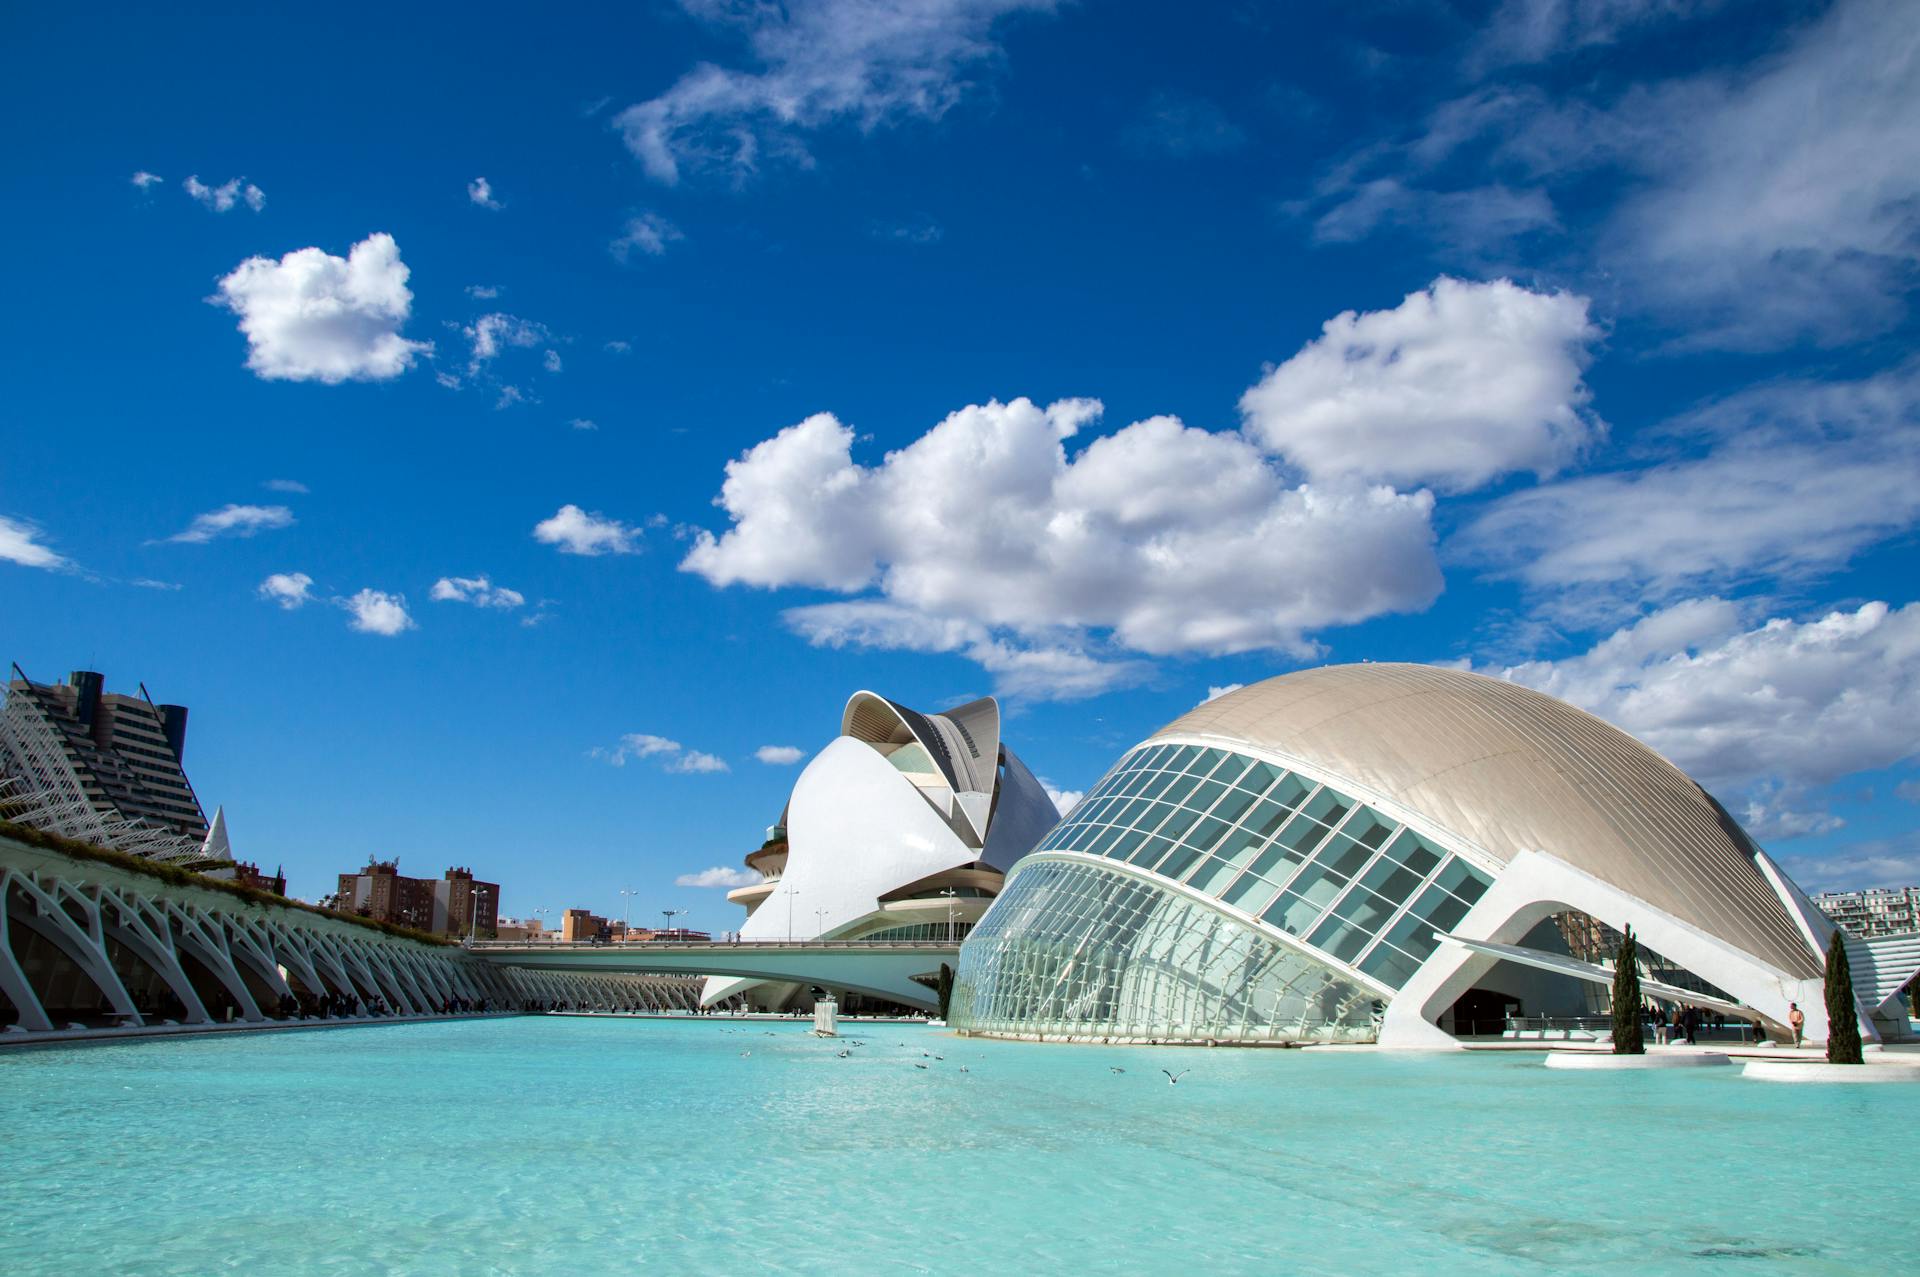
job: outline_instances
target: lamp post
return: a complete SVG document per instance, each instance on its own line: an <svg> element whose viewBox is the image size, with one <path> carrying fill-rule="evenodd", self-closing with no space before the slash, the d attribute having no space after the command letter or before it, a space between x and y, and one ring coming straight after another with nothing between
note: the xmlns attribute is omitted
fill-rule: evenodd
<svg viewBox="0 0 1920 1277"><path fill-rule="evenodd" d="M629 887L620 889L620 895L625 898L625 903L623 915L623 923L622 942L625 943L630 929L631 899L639 893L634 889Z"/></svg>
<svg viewBox="0 0 1920 1277"><path fill-rule="evenodd" d="M683 909L673 909L669 908L661 911L666 921L666 926L665 930L669 932L672 930L672 921L673 917L686 914L688 912Z"/></svg>
<svg viewBox="0 0 1920 1277"><path fill-rule="evenodd" d="M542 939L546 938L545 918L550 914L551 910L547 907L541 907L532 911L535 917L541 921L541 931Z"/></svg>
<svg viewBox="0 0 1920 1277"><path fill-rule="evenodd" d="M949 944L954 943L955 919L957 907L957 888L942 889L939 894L947 898L948 902L947 909L947 940Z"/></svg>
<svg viewBox="0 0 1920 1277"><path fill-rule="evenodd" d="M831 911L825 908L815 909L816 921L816 939L823 934L825 930L824 919Z"/></svg>
<svg viewBox="0 0 1920 1277"><path fill-rule="evenodd" d="M790 943L794 939L793 928L793 899L799 893L790 887L786 891L788 900L787 917L787 939Z"/></svg>

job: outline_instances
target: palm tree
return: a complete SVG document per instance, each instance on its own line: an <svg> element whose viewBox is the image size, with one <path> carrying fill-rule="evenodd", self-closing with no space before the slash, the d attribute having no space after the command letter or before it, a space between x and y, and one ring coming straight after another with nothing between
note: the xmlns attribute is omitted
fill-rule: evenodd
<svg viewBox="0 0 1920 1277"><path fill-rule="evenodd" d="M1850 962L1844 943L1844 933L1835 927L1828 950L1825 977L1825 1004L1829 1026L1827 1048L1828 1063L1838 1064L1863 1064L1862 1048L1857 1019L1857 1012L1850 971Z"/></svg>
<svg viewBox="0 0 1920 1277"><path fill-rule="evenodd" d="M1642 1018L1642 1002L1637 964L1637 946L1630 925L1626 928L1617 954L1612 993L1612 1041L1614 1054L1645 1054Z"/></svg>

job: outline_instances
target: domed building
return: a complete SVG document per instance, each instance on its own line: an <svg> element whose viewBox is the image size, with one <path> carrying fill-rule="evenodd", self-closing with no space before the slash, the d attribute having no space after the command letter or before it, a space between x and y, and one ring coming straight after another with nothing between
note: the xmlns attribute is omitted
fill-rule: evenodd
<svg viewBox="0 0 1920 1277"><path fill-rule="evenodd" d="M994 698L983 698L938 714L925 714L864 690L846 702L839 736L809 761L796 783L780 822L745 862L762 880L728 893L749 912L739 936L746 940L933 940L964 936L1001 889L1006 870L1030 850L1060 818L1050 796L1001 738L1000 710ZM806 992L801 986L716 976L706 984L703 1006L743 993L757 1007L780 1008Z"/></svg>
<svg viewBox="0 0 1920 1277"><path fill-rule="evenodd" d="M1043 1039L1114 1041L1370 1042L1450 1046L1469 1033L1499 1032L1509 1014L1591 1014L1604 1006L1614 939L1629 924L1653 961L1648 994L1754 1020L1783 1035L1791 1002L1806 1012L1809 1039L1825 1037L1821 960L1832 926L1708 793L1647 746L1584 711L1513 683L1460 671L1399 663L1306 669L1204 703L1129 751L1016 869L963 948L950 1019L963 1032ZM1870 994L1863 988L1862 1034L1875 1036Z"/></svg>

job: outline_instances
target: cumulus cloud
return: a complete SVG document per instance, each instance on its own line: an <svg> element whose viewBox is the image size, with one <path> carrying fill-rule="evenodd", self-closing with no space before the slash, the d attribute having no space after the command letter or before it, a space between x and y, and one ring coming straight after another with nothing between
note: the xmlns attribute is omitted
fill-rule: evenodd
<svg viewBox="0 0 1920 1277"><path fill-rule="evenodd" d="M409 272L391 235L377 233L353 246L344 260L313 246L288 253L277 262L264 257L249 258L219 282L219 294L210 300L235 312L249 345L248 365L260 378L335 383L350 380L386 380L404 373L431 344L406 340L400 334L411 313L412 294L406 286Z"/></svg>
<svg viewBox="0 0 1920 1277"><path fill-rule="evenodd" d="M1482 669L1577 704L1640 738L1713 790L1745 791L1761 821L1815 833L1825 816L1796 809L1802 792L1859 771L1891 767L1920 755L1920 602L1895 609L1880 601L1806 620L1778 616L1752 625L1735 604L1716 597L1676 603L1615 632L1584 653L1564 659Z"/></svg>
<svg viewBox="0 0 1920 1277"><path fill-rule="evenodd" d="M563 368L563 362L558 352L552 349L544 351L543 360L543 365L548 373L560 373Z"/></svg>
<svg viewBox="0 0 1920 1277"><path fill-rule="evenodd" d="M764 745L755 750L755 758L765 764L779 766L788 766L798 763L805 756L804 751L797 747L784 745Z"/></svg>
<svg viewBox="0 0 1920 1277"><path fill-rule="evenodd" d="M674 880L676 886L696 888L719 888L730 889L753 885L762 881L762 875L752 871L722 866L716 866L698 872L678 875Z"/></svg>
<svg viewBox="0 0 1920 1277"><path fill-rule="evenodd" d="M671 223L653 212L627 219L622 234L612 241L609 247L616 259L625 263L635 251L650 256L662 256L670 243L684 239L684 234Z"/></svg>
<svg viewBox="0 0 1920 1277"><path fill-rule="evenodd" d="M1061 790L1049 781L1042 779L1040 783L1060 814L1065 817L1084 796L1084 791Z"/></svg>
<svg viewBox="0 0 1920 1277"><path fill-rule="evenodd" d="M130 179L131 184L143 191L164 180L161 176L147 171L142 170L136 172Z"/></svg>
<svg viewBox="0 0 1920 1277"><path fill-rule="evenodd" d="M538 542L555 546L563 553L587 556L638 553L643 534L641 530L596 513L588 513L576 504L562 505L556 514L534 525L533 536Z"/></svg>
<svg viewBox="0 0 1920 1277"><path fill-rule="evenodd" d="M275 603L284 610L296 610L312 600L313 578L303 572L275 573L265 578L257 588L257 594L261 599Z"/></svg>
<svg viewBox="0 0 1920 1277"><path fill-rule="evenodd" d="M240 504L231 504L196 516L188 527L166 540L175 543L203 544L221 537L250 537L261 531L285 528L294 524L295 519L290 509L284 506L263 506Z"/></svg>
<svg viewBox="0 0 1920 1277"><path fill-rule="evenodd" d="M758 69L749 71L702 63L658 97L627 108L613 118L627 145L653 179L672 185L686 168L726 170L738 178L755 172L763 150L809 162L798 133L843 121L868 132L907 118L938 119L972 87L969 78L1000 59L993 28L1006 15L1022 11L1052 11L1056 0L796 0L780 5L745 4L719 0L681 0L690 14L741 37Z"/></svg>
<svg viewBox="0 0 1920 1277"><path fill-rule="evenodd" d="M42 531L30 522L0 515L0 560L22 566L54 570L66 570L73 567L71 561L56 552L44 543Z"/></svg>
<svg viewBox="0 0 1920 1277"><path fill-rule="evenodd" d="M433 585L430 597L436 601L461 602L484 608L512 610L525 604L524 594L510 588L494 586L486 575L473 578L442 577Z"/></svg>
<svg viewBox="0 0 1920 1277"><path fill-rule="evenodd" d="M1101 412L1095 401L1067 400L1042 409L1025 398L965 407L874 466L853 461L854 432L831 414L816 414L764 441L730 463L718 502L732 521L722 534L699 532L681 566L716 585L811 586L861 598L791 609L787 622L815 643L961 652L999 674L1002 691L1082 696L1142 676L1138 662L1108 659L1113 648L1148 653L1314 650L1308 631L1425 606L1439 591L1426 494L1349 484L1293 486L1252 444L1237 435L1193 429L1168 416L1134 423L1068 456L1065 443Z"/></svg>
<svg viewBox="0 0 1920 1277"><path fill-rule="evenodd" d="M1601 336L1583 296L1529 291L1506 280L1476 283L1442 277L1392 310L1343 313L1325 322L1321 336L1263 376L1240 400L1248 436L1319 480L1352 478L1465 492L1522 469L1547 476L1579 457L1605 430L1586 407L1590 396L1582 378L1591 346Z"/></svg>
<svg viewBox="0 0 1920 1277"><path fill-rule="evenodd" d="M1207 693L1201 704L1210 702L1223 696L1242 689L1245 685L1241 683L1228 683L1230 684L1209 686Z"/></svg>
<svg viewBox="0 0 1920 1277"><path fill-rule="evenodd" d="M182 186L190 196L212 211L225 214L241 202L256 213L263 210L266 201L264 193L259 187L238 177L216 187L210 187L200 182L197 176L188 176ZM142 177L157 180L153 174L136 174L135 184L143 187L149 183L139 181Z"/></svg>
<svg viewBox="0 0 1920 1277"><path fill-rule="evenodd" d="M1635 601L1768 579L1797 580L1844 563L1861 548L1920 522L1920 371L1920 361L1853 382L1781 382L1742 393L1670 423L1663 435L1678 455L1637 469L1580 476L1502 497L1464 529L1450 550L1461 559L1541 589L1569 590Z"/></svg>
<svg viewBox="0 0 1920 1277"><path fill-rule="evenodd" d="M701 751L686 749L680 742L661 736L644 733L626 733L614 747L593 747L588 755L616 767L624 767L630 759L656 758L665 771L680 773L704 773L725 772L730 770L725 761L715 755Z"/></svg>
<svg viewBox="0 0 1920 1277"><path fill-rule="evenodd" d="M363 588L354 595L337 601L350 613L349 627L357 632L386 636L395 636L417 627L407 611L404 596Z"/></svg>
<svg viewBox="0 0 1920 1277"><path fill-rule="evenodd" d="M472 203L483 208L496 211L504 208L504 204L496 199L488 179L484 177L477 177L467 184L467 192Z"/></svg>

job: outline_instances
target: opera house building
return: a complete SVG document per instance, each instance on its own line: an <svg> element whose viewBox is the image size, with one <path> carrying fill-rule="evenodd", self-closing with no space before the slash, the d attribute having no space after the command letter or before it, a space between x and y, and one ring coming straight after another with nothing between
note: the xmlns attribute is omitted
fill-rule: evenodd
<svg viewBox="0 0 1920 1277"><path fill-rule="evenodd" d="M1203 703L1128 752L1012 872L962 948L949 1018L961 1032L1051 1041L1450 1044L1507 1016L1604 1014L1617 933L1631 925L1650 969L1646 993L1745 1020L1783 1037L1793 1002L1806 1013L1808 1039L1824 1039L1823 958L1833 927L1712 796L1650 748L1582 710L1515 684L1456 670L1404 664L1366 664L1305 669ZM1847 941L1866 1040L1906 1030L1897 990L1913 975L1867 941ZM846 738L828 752L875 773L890 765ZM922 822L940 836L972 833L964 814Z"/></svg>
<svg viewBox="0 0 1920 1277"><path fill-rule="evenodd" d="M739 935L743 940L934 940L963 937L1001 888L1006 872L1056 824L1060 815L1044 788L1002 740L998 702L985 697L938 714L925 714L863 690L852 695L843 712L840 735L810 760L796 783L780 821L746 862L762 879L728 894L749 911ZM773 1010L798 1002L810 1005L804 985L715 976L705 987L704 1006L741 994L754 1006Z"/></svg>

